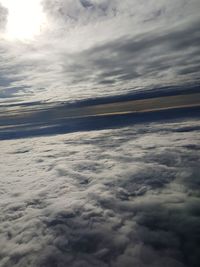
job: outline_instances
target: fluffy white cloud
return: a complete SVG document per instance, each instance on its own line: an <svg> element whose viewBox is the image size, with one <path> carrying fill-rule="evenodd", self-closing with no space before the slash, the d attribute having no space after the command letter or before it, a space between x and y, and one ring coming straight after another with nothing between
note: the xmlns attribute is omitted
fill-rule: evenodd
<svg viewBox="0 0 200 267"><path fill-rule="evenodd" d="M1 168L0 191L1 195L0 214L0 258L2 267L26 267L85 266L112 266L122 267L126 266L159 267L163 265L177 267L198 266L199 260L198 246L199 242L199 168L200 164L199 151L199 120L185 120L168 123L149 123L121 129L88 132L49 137L5 141L1 141L1 155L0 160Z"/></svg>

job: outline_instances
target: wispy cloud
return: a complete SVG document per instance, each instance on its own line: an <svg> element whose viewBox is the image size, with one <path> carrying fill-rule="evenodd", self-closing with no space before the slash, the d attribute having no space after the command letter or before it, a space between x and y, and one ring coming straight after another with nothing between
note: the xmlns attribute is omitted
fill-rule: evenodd
<svg viewBox="0 0 200 267"><path fill-rule="evenodd" d="M139 88L146 88L157 85L194 83L199 81L199 27L200 23L199 18L200 5L198 0L188 1L158 1L128 1L109 0L95 1L84 0L80 1L54 1L46 0L41 3L47 18L46 28L32 42L26 42L2 40L0 53L1 61L0 65L1 81L0 94L6 101L6 96L23 101L38 100L56 100L86 98L90 96L96 96L114 94L130 91Z"/></svg>

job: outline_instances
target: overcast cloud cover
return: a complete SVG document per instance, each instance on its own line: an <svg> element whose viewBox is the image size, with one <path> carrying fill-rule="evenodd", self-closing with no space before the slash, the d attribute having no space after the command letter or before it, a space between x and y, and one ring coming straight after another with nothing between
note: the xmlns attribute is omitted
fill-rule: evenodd
<svg viewBox="0 0 200 267"><path fill-rule="evenodd" d="M0 267L62 267L66 266L75 267L147 267L199 267L199 247L200 237L199 232L200 218L199 181L200 163L199 150L200 138L199 131L200 125L199 120L186 120L162 123L152 123L119 129L70 134L66 135L7 141L1 141L1 155L0 192L1 196L0 213Z"/></svg>
<svg viewBox="0 0 200 267"><path fill-rule="evenodd" d="M199 17L200 7L200 0L179 0L175 1L155 0L144 1L128 0L42 0L41 4L46 18L45 24L41 26L41 33L32 40L7 40L3 34L9 14L3 6L6 0L1 0L0 10L1 16L0 23L1 27L0 52L0 96L3 102L18 101L47 100L51 101L60 100L66 100L122 93L154 86L175 85L180 85L199 82L200 43L200 21Z"/></svg>

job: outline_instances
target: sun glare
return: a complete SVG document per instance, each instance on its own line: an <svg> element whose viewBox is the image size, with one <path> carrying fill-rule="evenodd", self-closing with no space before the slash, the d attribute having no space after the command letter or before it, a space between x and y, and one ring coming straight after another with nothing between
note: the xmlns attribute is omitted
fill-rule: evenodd
<svg viewBox="0 0 200 267"><path fill-rule="evenodd" d="M41 3L40 5L41 0L0 0L3 5L7 8L9 13L8 16L8 20L5 34L6 38L10 39L14 39L25 40L34 38L34 36L40 33L43 26L45 22L45 16L42 10L42 8Z"/></svg>

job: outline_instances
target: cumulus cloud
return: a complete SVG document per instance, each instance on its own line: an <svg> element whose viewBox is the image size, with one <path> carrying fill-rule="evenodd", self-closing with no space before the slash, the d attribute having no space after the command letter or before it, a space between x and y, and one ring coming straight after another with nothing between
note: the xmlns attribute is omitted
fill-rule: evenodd
<svg viewBox="0 0 200 267"><path fill-rule="evenodd" d="M165 123L148 123L120 129L77 133L59 136L7 141L1 141L1 156L0 160L1 168L0 190L1 194L0 231L0 258L2 267L18 266L22 267L77 266L122 267L126 266L159 267L163 265L177 267L197 267L199 263L198 245L199 241L199 167L200 162L198 145L199 141L199 120L186 120Z"/></svg>

